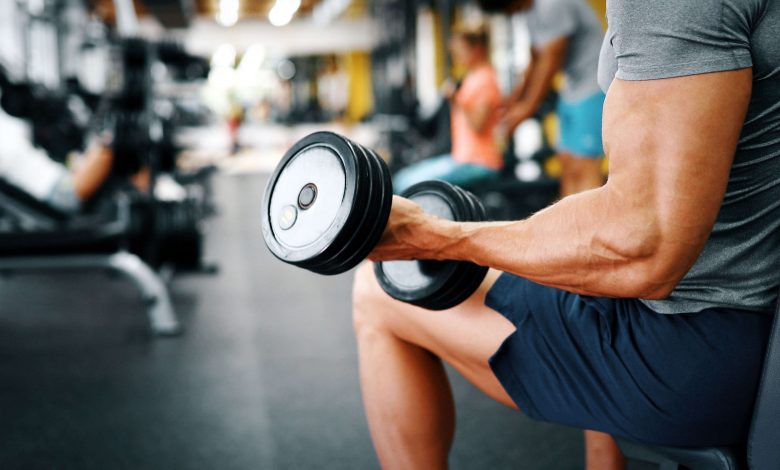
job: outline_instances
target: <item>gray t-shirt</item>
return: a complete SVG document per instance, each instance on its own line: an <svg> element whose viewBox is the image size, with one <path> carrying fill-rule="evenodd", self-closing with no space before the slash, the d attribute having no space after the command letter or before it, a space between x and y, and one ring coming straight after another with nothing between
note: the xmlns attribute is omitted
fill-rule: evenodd
<svg viewBox="0 0 780 470"><path fill-rule="evenodd" d="M780 0L609 0L607 5L608 31L603 45L599 70L599 82L606 91L614 78L622 80L652 80L753 67L752 96L735 155L724 200L708 242L694 265L667 300L644 302L659 313L697 312L709 307L721 306L760 311L770 310L776 300L780 276Z"/></svg>
<svg viewBox="0 0 780 470"><path fill-rule="evenodd" d="M586 0L535 0L533 6L525 15L532 45L535 48L541 48L553 40L564 37L568 38L568 45L563 69L565 82L560 94L562 98L568 101L576 101L587 97L599 91L597 73L599 53L604 36L602 24Z"/></svg>

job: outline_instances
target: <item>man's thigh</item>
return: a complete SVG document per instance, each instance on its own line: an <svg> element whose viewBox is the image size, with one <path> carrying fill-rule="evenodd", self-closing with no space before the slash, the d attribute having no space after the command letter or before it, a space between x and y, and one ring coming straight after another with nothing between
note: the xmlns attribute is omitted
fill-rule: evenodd
<svg viewBox="0 0 780 470"><path fill-rule="evenodd" d="M487 362L506 338L515 330L515 326L500 314L485 306L485 295L501 273L491 269L478 291L463 303L451 309L442 311L429 311L391 298L383 292L374 277L372 263L364 263L356 273L355 296L357 302L367 302L371 305L362 305L361 308L369 308L373 311L372 315L379 315L383 326L400 339L428 350L452 366L467 379L490 397L508 406L517 407L503 388Z"/></svg>

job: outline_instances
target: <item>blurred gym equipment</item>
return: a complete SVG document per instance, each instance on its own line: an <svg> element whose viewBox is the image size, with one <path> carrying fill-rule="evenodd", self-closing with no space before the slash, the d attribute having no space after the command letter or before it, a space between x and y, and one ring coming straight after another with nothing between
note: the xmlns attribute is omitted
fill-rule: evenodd
<svg viewBox="0 0 780 470"><path fill-rule="evenodd" d="M64 163L71 152L83 150L87 137L110 133L113 156L112 175L78 215L66 214L26 193L7 181L0 179L0 271L5 272L49 270L60 271L92 269L113 271L124 275L138 287L143 295L152 332L157 335L175 335L182 330L170 301L165 281L174 272L216 272L216 266L203 261L203 220L214 211L210 198L210 168L181 171L176 164L175 124L169 106L162 106L151 69L157 64L166 64L174 76L189 79L202 78L209 70L205 61L189 55L173 42L154 43L135 37L113 37L103 30L88 32L69 27L58 4L46 2L43 14L32 18L51 30L61 30L86 44L79 51L101 44L109 49L109 69L112 73L100 95L86 91L76 79L53 74L50 83L13 78L0 66L1 106L8 115L27 121L30 125L33 144L43 149L51 159ZM148 190L140 191L128 183L128 178L141 171L148 173ZM162 180L178 188L178 195L161 197L159 189ZM125 4L116 11L135 17L131 4ZM134 21L124 21L125 27Z"/></svg>

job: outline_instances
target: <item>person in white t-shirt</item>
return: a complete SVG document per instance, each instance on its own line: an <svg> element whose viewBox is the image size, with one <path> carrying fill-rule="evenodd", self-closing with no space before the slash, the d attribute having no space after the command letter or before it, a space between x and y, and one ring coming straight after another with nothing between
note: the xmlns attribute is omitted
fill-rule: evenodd
<svg viewBox="0 0 780 470"><path fill-rule="evenodd" d="M24 191L43 202L68 213L75 213L80 211L82 204L90 199L109 177L114 157L106 139L93 143L76 162L72 169L50 159L44 150L33 147L29 127L25 121L10 116L0 108L0 173L0 178Z"/></svg>

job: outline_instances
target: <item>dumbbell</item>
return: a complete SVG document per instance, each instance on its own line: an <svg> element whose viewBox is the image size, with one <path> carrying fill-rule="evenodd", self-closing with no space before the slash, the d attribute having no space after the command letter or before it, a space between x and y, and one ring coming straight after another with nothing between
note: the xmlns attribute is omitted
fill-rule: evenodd
<svg viewBox="0 0 780 470"><path fill-rule="evenodd" d="M288 150L274 171L266 188L261 219L264 241L273 255L282 261L323 275L335 275L348 271L365 259L379 241L388 223L393 193L389 170L383 160L372 150L334 133L317 132L300 140ZM453 261L414 260L377 262L374 266L377 279L383 290L396 299L432 310L441 310L453 307L469 297L479 287L487 272L486 268L467 262ZM424 211L443 218L458 221L480 221L486 219L485 209L476 196L454 185L441 181L427 181L411 187L401 195L417 203Z"/></svg>

